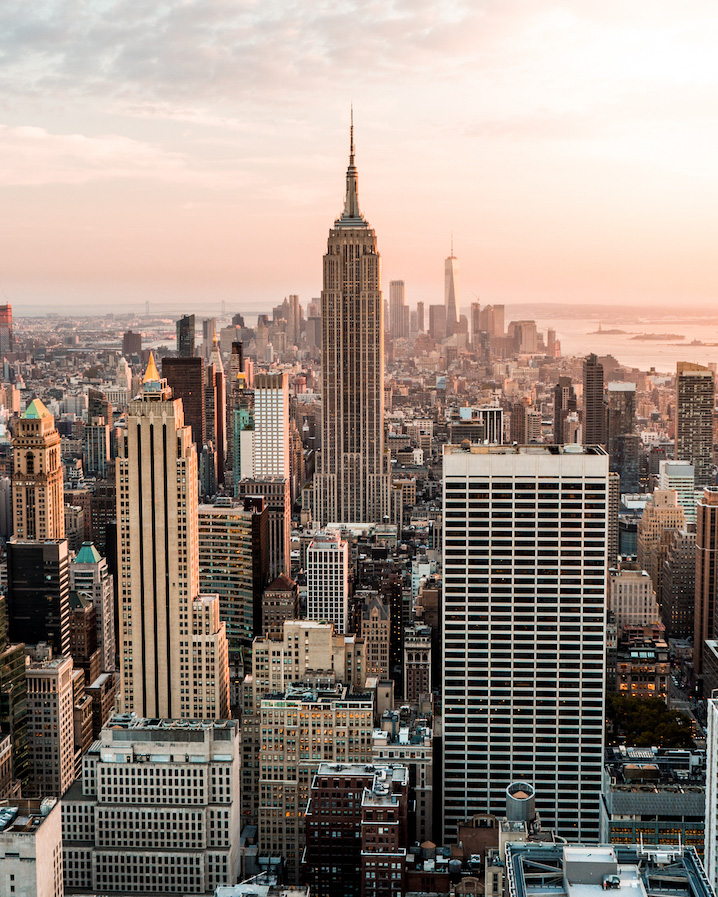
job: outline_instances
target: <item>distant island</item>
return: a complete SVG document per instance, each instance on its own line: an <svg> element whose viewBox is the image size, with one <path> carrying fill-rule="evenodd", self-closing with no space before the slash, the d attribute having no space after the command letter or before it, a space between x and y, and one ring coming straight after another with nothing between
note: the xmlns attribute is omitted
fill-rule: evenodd
<svg viewBox="0 0 718 897"><path fill-rule="evenodd" d="M668 333L663 334L647 333L641 333L643 334L638 334L632 337L633 340L659 341L680 340L685 339L685 335Z"/></svg>
<svg viewBox="0 0 718 897"><path fill-rule="evenodd" d="M619 329L602 329L599 325L599 329L596 331L590 332L586 335L621 335L626 334L629 332Z"/></svg>

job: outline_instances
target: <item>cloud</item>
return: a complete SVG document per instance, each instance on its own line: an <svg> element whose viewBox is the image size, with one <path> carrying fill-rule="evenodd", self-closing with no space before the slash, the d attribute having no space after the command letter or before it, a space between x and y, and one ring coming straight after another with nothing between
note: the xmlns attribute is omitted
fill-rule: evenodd
<svg viewBox="0 0 718 897"><path fill-rule="evenodd" d="M4 160L0 170L0 186L36 186L48 184L81 184L100 179L141 178L170 181L185 181L196 176L183 156L143 142L114 134L90 137L79 134L53 134L40 127L11 127L0 125L0 154Z"/></svg>

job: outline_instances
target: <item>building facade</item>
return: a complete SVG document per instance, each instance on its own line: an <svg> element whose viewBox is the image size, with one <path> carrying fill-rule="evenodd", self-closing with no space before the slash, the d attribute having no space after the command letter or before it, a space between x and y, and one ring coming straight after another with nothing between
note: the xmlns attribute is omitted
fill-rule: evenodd
<svg viewBox="0 0 718 897"><path fill-rule="evenodd" d="M444 654L444 816L448 834L454 833L459 822L478 813L502 813L508 784L521 779L535 784L542 821L563 837L597 837L603 737L608 456L599 447L472 447L469 451L446 445L443 470L444 504L443 556L445 583L443 622ZM566 781L580 782L582 787L566 789Z"/></svg>
<svg viewBox="0 0 718 897"><path fill-rule="evenodd" d="M694 466L696 487L712 485L716 481L712 475L713 459L713 413L715 393L715 376L712 370L703 366L687 362L679 362L677 366L676 381L675 424L675 459L681 461L688 461Z"/></svg>
<svg viewBox="0 0 718 897"><path fill-rule="evenodd" d="M321 319L322 325L322 439L314 490L314 516L322 527L330 522L381 522L388 512L389 500L388 464L384 450L384 306L381 290L380 263L375 234L359 209L352 125L349 167L347 171L345 207L329 233L327 252L324 259Z"/></svg>

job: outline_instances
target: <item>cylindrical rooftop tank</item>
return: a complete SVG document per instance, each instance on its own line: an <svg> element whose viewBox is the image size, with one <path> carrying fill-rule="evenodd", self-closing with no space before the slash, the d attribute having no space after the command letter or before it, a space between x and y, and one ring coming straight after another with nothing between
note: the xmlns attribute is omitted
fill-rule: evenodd
<svg viewBox="0 0 718 897"><path fill-rule="evenodd" d="M508 820L514 822L523 822L530 823L535 817L535 789L531 783L518 781L513 783L506 788L506 815Z"/></svg>

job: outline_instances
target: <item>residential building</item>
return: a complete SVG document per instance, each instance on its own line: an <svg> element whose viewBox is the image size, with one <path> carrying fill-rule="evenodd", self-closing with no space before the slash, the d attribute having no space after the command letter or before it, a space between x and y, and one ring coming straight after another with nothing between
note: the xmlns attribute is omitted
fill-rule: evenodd
<svg viewBox="0 0 718 897"><path fill-rule="evenodd" d="M460 821L480 813L501 813L507 784L521 779L536 784L538 806L544 824L566 838L597 838L603 738L606 567L608 511L608 456L602 448L573 446L469 447L445 446L443 459L444 519L443 544L444 594L443 632L444 754L444 819L450 836ZM581 782L581 789L566 789L568 781Z"/></svg>
<svg viewBox="0 0 718 897"><path fill-rule="evenodd" d="M234 720L143 719L132 715L114 715L83 760L82 777L65 796L62 806L62 829L66 892L153 894L212 895L218 886L235 884L240 878L239 821L239 723Z"/></svg>

